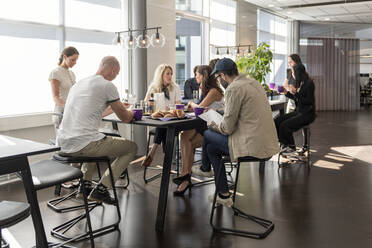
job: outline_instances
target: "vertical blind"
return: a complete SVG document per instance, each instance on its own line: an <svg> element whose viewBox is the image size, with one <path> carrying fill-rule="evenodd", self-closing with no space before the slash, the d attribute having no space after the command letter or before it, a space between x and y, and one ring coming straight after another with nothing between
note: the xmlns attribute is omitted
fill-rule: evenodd
<svg viewBox="0 0 372 248"><path fill-rule="evenodd" d="M359 39L322 38L308 38L307 45L307 69L310 75L314 80L316 89L315 93L317 110L325 110L354 111L360 109L360 102L359 75L360 67L359 56L360 44Z"/></svg>

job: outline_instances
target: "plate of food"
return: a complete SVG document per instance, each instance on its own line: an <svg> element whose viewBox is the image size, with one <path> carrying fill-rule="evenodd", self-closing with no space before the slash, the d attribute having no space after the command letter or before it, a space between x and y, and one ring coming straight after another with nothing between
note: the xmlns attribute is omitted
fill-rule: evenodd
<svg viewBox="0 0 372 248"><path fill-rule="evenodd" d="M149 118L164 121L175 120L182 119L186 119L187 117L182 109L175 109L177 110L163 111L157 111L150 116Z"/></svg>

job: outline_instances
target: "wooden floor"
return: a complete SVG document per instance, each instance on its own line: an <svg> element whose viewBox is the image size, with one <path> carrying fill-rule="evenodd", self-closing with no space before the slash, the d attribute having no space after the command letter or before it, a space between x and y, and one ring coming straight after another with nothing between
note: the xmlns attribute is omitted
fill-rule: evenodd
<svg viewBox="0 0 372 248"><path fill-rule="evenodd" d="M119 232L111 233L96 239L96 247L242 247L258 248L267 247L303 248L356 247L372 247L372 229L370 225L372 217L372 111L365 110L358 112L326 112L318 113L318 118L311 127L312 162L314 166L309 170L305 165L296 165L278 170L277 162L273 161L267 163L263 173L259 173L258 164L247 164L242 166L238 191L237 205L249 213L272 220L275 224L275 229L266 239L258 240L228 235L214 234L209 225L210 204L206 198L214 191L214 184L193 188L191 193L182 198L174 198L172 192L176 188L172 183L169 188L168 206L164 233L160 234L156 233L154 228L160 179L145 185L142 179L142 168L135 166L130 167L130 187L126 190L118 190L121 202L122 219ZM45 206L45 202L53 196L53 188L38 192L39 199L45 226L47 230L76 214L55 214ZM8 229L23 247L31 247L34 243L34 236L31 218ZM0 186L0 200L25 200L22 184L17 182ZM106 206L94 209L92 220L95 226L112 221L115 215L114 207ZM238 220L233 221L229 211L223 211L219 217L229 225L234 224L244 228L255 228L255 226ZM88 243L75 243L76 247L88 247Z"/></svg>

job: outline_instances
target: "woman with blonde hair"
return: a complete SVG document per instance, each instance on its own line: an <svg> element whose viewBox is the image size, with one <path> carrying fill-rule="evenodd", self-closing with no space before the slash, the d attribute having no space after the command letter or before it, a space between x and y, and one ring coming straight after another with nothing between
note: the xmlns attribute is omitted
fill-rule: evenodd
<svg viewBox="0 0 372 248"><path fill-rule="evenodd" d="M154 75L153 81L150 85L147 92L145 97L145 101L148 101L150 99L150 95L156 93L164 93L165 102L166 106L169 106L181 103L181 92L179 86L173 82L172 78L173 74L173 70L171 66L166 64L160 64L156 69ZM154 155L159 145L163 142L163 151L165 152L166 129L156 128L155 133L154 140L154 144L145 159L142 163L142 166L150 166Z"/></svg>

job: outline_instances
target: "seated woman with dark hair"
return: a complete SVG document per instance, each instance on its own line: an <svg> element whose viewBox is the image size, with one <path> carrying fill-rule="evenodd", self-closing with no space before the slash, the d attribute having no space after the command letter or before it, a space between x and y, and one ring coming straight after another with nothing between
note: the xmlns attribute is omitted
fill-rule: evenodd
<svg viewBox="0 0 372 248"><path fill-rule="evenodd" d="M295 81L295 84L288 84L285 88L284 94L289 98L295 101L296 108L295 108L294 112L283 115L280 115L275 118L275 123L277 132L283 155L289 155L295 152L296 148L293 136L293 132L298 130L314 121L316 116L315 111L315 98L314 94L315 88L314 83L307 73L303 64L295 64L292 68L292 76Z"/></svg>
<svg viewBox="0 0 372 248"><path fill-rule="evenodd" d="M182 196L187 189L191 186L191 171L194 160L194 156L195 148L202 147L203 137L203 132L208 129L206 123L204 126L195 128L195 129L182 132L181 137L181 151L182 167L181 176L173 180L179 187L174 193L175 196ZM214 76L210 76L212 69L209 65L202 65L197 67L195 75L196 80L201 86L202 93L201 102L197 104L190 101L187 106L187 108L191 108L200 107L216 109L222 108L224 106L223 91L219 86ZM213 173L210 175L213 176Z"/></svg>

